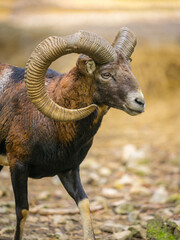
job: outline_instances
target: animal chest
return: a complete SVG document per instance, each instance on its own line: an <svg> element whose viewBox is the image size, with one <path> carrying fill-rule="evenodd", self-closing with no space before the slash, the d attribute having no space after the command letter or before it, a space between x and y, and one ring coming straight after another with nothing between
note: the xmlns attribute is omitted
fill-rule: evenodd
<svg viewBox="0 0 180 240"><path fill-rule="evenodd" d="M34 142L33 152L29 162L30 170L29 176L33 178L40 178L49 176L53 176L61 172L78 167L84 159L88 152L92 144L94 135L95 135L100 125L102 119L100 119L94 123L94 118L90 117L92 118L82 120L78 122L67 122L62 123L61 122L59 126L55 126L51 132L47 133L43 136Z"/></svg>

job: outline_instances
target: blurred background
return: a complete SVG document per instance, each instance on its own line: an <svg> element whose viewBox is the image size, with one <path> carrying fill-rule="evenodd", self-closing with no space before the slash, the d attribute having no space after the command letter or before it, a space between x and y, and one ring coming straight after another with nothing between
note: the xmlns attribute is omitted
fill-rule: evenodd
<svg viewBox="0 0 180 240"><path fill-rule="evenodd" d="M0 0L0 62L5 62L15 66L24 67L28 58L37 44L45 38L51 35L57 35L61 36L74 33L79 30L85 30L94 32L111 42L113 41L119 29L124 26L128 27L137 35L137 46L132 57L132 69L142 88L146 101L146 110L141 116L132 117L121 111L111 109L105 117L101 127L94 140L94 144L81 168L82 180L94 210L93 217L97 239L121 239L114 236L117 231L112 227L119 223L123 223L127 226L138 225L142 240L146 236L146 221L158 213L166 219L171 219L180 225L180 96L180 0L100 0L96 1L72 0ZM30 179L30 197L31 216L29 217L25 233L26 239L77 239L82 238L82 231L79 222L79 216L72 201L62 188L56 178L35 181ZM8 237L13 235L14 214L12 190L10 186L8 167L0 174L0 222L0 235ZM59 72L67 72L76 64L77 54L71 54L56 61L51 67ZM57 215L53 210L58 208L62 215L62 209L68 209L64 216ZM106 225L111 225L111 230L107 231ZM32 237L27 237L30 232ZM45 212L44 208L50 210Z"/></svg>

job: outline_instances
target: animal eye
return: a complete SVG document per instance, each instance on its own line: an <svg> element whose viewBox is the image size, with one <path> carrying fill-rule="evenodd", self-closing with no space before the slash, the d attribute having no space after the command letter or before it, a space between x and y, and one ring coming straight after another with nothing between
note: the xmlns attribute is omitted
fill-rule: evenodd
<svg viewBox="0 0 180 240"><path fill-rule="evenodd" d="M107 79L111 77L112 75L111 74L107 72L108 73L105 73L101 74L101 77L105 79Z"/></svg>

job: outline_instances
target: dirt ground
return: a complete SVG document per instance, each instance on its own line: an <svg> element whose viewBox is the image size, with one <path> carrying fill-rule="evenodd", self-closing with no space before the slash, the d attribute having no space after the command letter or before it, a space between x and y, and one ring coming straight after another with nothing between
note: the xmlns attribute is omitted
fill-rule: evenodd
<svg viewBox="0 0 180 240"><path fill-rule="evenodd" d="M81 178L91 204L93 223L96 239L118 239L119 232L135 229L132 239L146 239L147 221L156 215L160 215L165 220L171 220L180 226L180 107L180 99L179 68L179 62L170 62L170 59L177 59L177 52L171 51L160 57L156 63L156 57L149 61L145 51L142 60L136 52L133 58L138 60L132 66L141 83L145 81L142 85L145 91L146 107L145 113L134 118L121 111L111 109L105 117L101 127L95 138L93 146L81 166ZM83 239L83 235L80 216L75 204L65 191L57 178L53 177L36 180L29 179L29 196L30 212L25 226L24 235L25 240ZM141 45L150 49L148 53L154 51L158 48L169 44L179 50L178 15L169 12L166 16L162 14L156 15L154 11L152 16L148 14L139 15L138 22L135 17L133 22L128 20L127 16L119 19L119 15L108 15L104 12L104 17L120 20L137 31L140 42L137 53L141 53ZM1 56L0 61L22 66L33 45L40 37L31 28L33 25L31 17L27 15L27 29L22 31L25 20L22 21L16 32L15 24L20 24L20 16L13 16L14 23L10 24L10 20L0 23L0 43L7 39L1 50ZM10 179L9 171L6 166L0 174L0 240L12 240L15 224L14 199ZM73 23L73 27L67 31L63 25L61 31L65 34L70 30L83 29L91 30L111 40L111 33L116 34L118 27L118 23L106 25L107 18L104 27L99 26L103 23L103 18L99 17L98 25L90 13L92 21L82 22L86 14L79 13L78 23ZM165 78L164 74L158 75L159 71L153 66L158 65L161 72L165 73L165 68L162 62L163 56L173 67L173 75L176 71L175 77L171 75L177 85L168 91L165 85L160 84L162 80L157 78ZM54 65L56 70L59 68L66 72L73 65L75 57L71 60L64 58L65 63L58 62ZM19 40L19 33L24 33L18 46L11 49L10 40L7 29L10 29L15 43ZM142 69L149 69L145 76L138 68L138 63ZM151 93L152 88L154 92L153 86L157 86L155 92ZM8 45L12 55L11 59L8 51ZM26 52L26 44L31 48ZM47 33L40 36L48 35L47 29L43 30ZM68 21L69 26L74 21ZM58 30L56 25L53 31ZM142 22L145 16L146 21ZM26 41L30 37L29 43Z"/></svg>

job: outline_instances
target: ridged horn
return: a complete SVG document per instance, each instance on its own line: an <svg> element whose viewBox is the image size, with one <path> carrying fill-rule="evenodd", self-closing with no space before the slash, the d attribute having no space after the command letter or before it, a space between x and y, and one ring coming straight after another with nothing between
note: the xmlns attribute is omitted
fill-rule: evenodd
<svg viewBox="0 0 180 240"><path fill-rule="evenodd" d="M125 55L126 59L129 60L133 52L137 42L135 34L128 28L126 27L122 27L124 28L121 28L116 37L112 45L112 46L116 48Z"/></svg>
<svg viewBox="0 0 180 240"><path fill-rule="evenodd" d="M60 106L53 101L46 92L45 87L45 78L46 72L51 63L61 56L71 53L81 53L89 56L96 62L100 64L104 64L114 60L116 56L115 50L107 41L93 33L91 33L84 31L79 31L77 33L63 37L54 36L46 39L38 45L32 53L26 65L25 79L28 95L31 100L38 110L45 115L52 119L59 121L66 121L79 120L86 117L94 111L99 106L92 104L86 107L78 109L68 109Z"/></svg>

